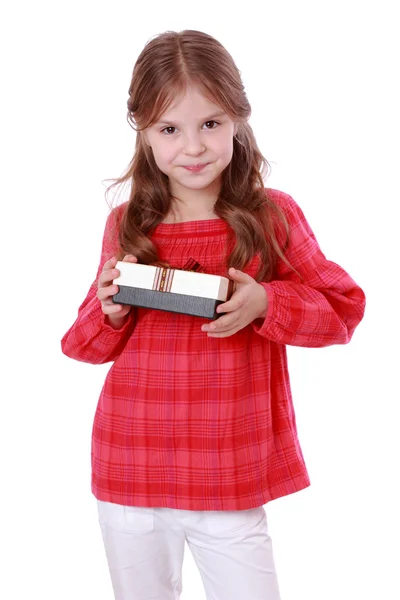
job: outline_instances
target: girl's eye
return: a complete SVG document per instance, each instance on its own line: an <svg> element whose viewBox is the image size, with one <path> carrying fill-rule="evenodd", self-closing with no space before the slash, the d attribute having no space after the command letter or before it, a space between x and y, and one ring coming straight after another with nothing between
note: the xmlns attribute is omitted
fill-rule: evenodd
<svg viewBox="0 0 400 600"><path fill-rule="evenodd" d="M164 128L162 131L162 132L167 134L168 135L173 133L175 131L169 131L171 130L175 130L176 128L172 126L171 126Z"/></svg>
<svg viewBox="0 0 400 600"><path fill-rule="evenodd" d="M216 125L218 125L218 122L211 120L212 121L208 121L204 124L206 125L208 129L212 129L216 128L214 126L208 127L209 124Z"/></svg>

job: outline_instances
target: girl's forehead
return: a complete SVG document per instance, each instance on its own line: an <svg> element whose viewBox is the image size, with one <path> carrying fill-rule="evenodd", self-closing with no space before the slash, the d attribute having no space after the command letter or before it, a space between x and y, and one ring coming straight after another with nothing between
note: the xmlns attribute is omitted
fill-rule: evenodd
<svg viewBox="0 0 400 600"><path fill-rule="evenodd" d="M200 90L190 88L177 98L175 97L165 109L159 117L158 120L167 118L177 118L182 115L187 117L200 118L215 113L221 114L225 113L224 109L215 102L215 100L201 92Z"/></svg>

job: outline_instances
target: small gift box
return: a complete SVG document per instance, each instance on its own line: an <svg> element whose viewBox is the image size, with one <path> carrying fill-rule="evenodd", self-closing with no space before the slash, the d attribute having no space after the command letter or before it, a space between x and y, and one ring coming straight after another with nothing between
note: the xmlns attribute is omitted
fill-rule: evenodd
<svg viewBox="0 0 400 600"><path fill-rule="evenodd" d="M112 297L114 303L127 304L136 306L180 313L212 319L216 318L221 315L216 313L217 306L227 301L233 292L233 282L226 277L184 270L118 261L116 267L121 273L112 283L119 285L119 292Z"/></svg>

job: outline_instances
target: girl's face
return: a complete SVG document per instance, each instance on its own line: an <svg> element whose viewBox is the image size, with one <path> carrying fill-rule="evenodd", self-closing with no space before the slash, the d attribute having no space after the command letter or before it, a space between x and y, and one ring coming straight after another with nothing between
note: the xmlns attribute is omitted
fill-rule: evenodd
<svg viewBox="0 0 400 600"><path fill-rule="evenodd" d="M233 150L233 137L237 131L237 126L220 107L211 102L195 88L189 88L182 100L171 107L150 127L145 130L145 139L152 149L155 161L160 170L169 178L171 193L179 198L206 191L218 195L221 185L221 174L231 161Z"/></svg>

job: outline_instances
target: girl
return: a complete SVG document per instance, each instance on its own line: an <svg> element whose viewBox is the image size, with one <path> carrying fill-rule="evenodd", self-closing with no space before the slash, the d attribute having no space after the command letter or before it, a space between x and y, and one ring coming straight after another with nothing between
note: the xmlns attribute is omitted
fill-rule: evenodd
<svg viewBox="0 0 400 600"><path fill-rule="evenodd" d="M280 599L264 505L271 500L307 488L309 480L298 439L287 366L285 345L316 347L348 343L364 314L365 298L362 290L341 267L325 258L300 208L288 194L265 187L263 176L268 165L258 148L249 122L250 108L237 67L224 47L209 35L194 30L161 34L146 44L135 65L129 90L128 120L137 132L135 154L125 174L112 185L131 182L130 199L113 210L107 220L96 281L92 284L74 323L62 340L62 351L71 358L92 363L113 362L100 396L94 420L92 443L92 491L98 502L99 517L116 600L179 599L182 588L181 569L186 539L200 571L208 600L276 600ZM231 277L237 286L230 300L218 307L221 314L214 322L187 315L113 304L112 297L119 289L112 281L117 277L116 260L153 264L161 261L175 268L184 268L188 261L197 261L204 272Z"/></svg>

